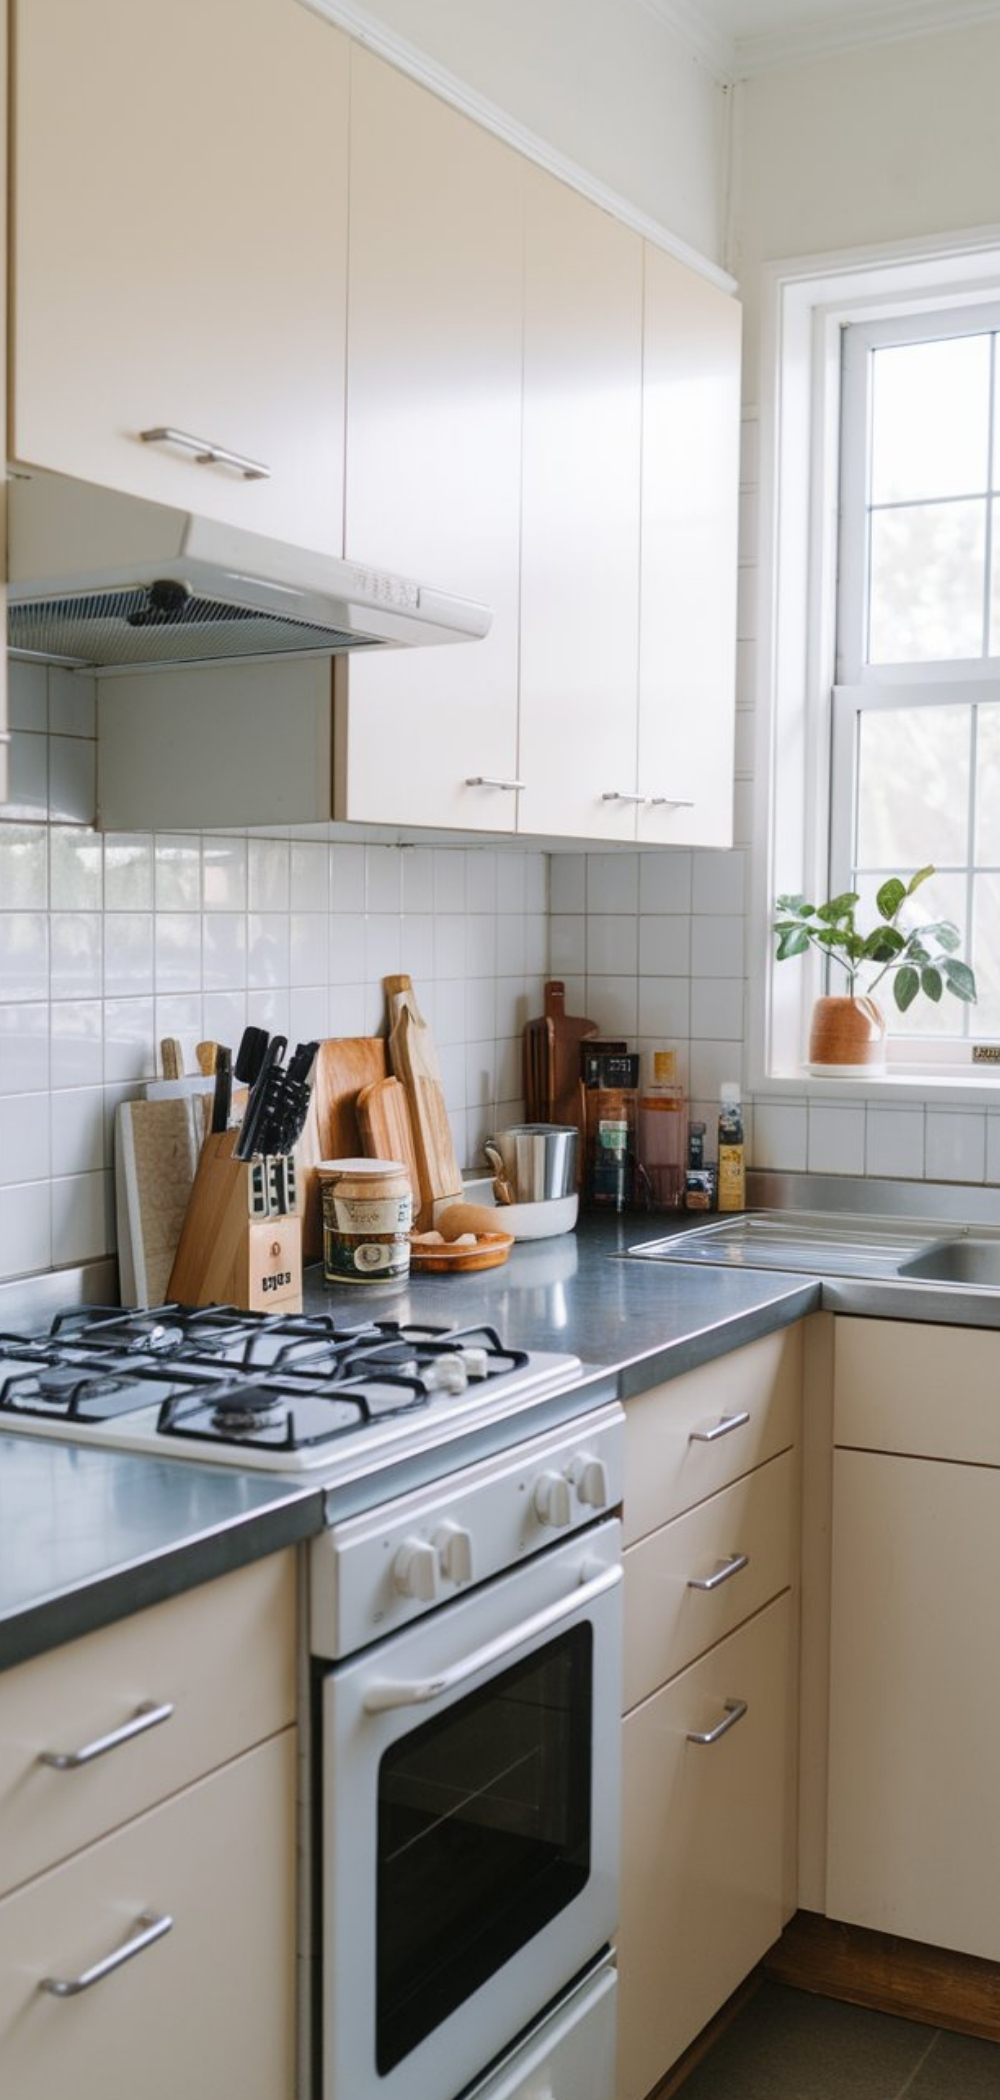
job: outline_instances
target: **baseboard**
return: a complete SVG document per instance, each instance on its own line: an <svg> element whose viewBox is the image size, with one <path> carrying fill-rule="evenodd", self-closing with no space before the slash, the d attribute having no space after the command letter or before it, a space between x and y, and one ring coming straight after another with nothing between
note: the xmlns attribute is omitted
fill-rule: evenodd
<svg viewBox="0 0 1000 2100"><path fill-rule="evenodd" d="M792 1918L781 1937L762 1962L759 1973L770 1980L966 2034L1000 2042L1000 1963L833 1921L802 1910Z"/></svg>

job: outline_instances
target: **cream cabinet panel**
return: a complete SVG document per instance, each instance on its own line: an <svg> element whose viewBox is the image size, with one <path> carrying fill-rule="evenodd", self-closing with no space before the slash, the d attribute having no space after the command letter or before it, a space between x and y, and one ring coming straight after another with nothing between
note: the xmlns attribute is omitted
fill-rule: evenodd
<svg viewBox="0 0 1000 2100"><path fill-rule="evenodd" d="M290 1729L0 1902L0 2061L4 2091L20 2100L52 2100L57 2093L116 2100L177 2100L177 2095L239 2095L239 2100L294 2100L295 1828L295 1732ZM55 1996L42 1987L46 1979L73 1983L145 1930L142 1920L171 1918L172 1928L74 1996Z"/></svg>
<svg viewBox="0 0 1000 2100"><path fill-rule="evenodd" d="M798 1499L795 1454L788 1450L637 1543L625 1557L625 1626L624 1707L628 1711L792 1583L796 1570Z"/></svg>
<svg viewBox="0 0 1000 2100"><path fill-rule="evenodd" d="M514 787L482 784L516 780L521 400L523 163L512 149L360 47L353 52L348 337L346 552L492 607L492 626L484 641L351 658L339 718L335 814L341 817L513 832L519 799Z"/></svg>
<svg viewBox="0 0 1000 2100"><path fill-rule="evenodd" d="M834 1433L836 1443L1000 1467L1000 1412L996 1404L1000 1345L993 1331L842 1317L835 1322L835 1404Z"/></svg>
<svg viewBox="0 0 1000 2100"><path fill-rule="evenodd" d="M17 459L338 554L342 546L347 170L348 40L306 9L287 0L175 0L168 10L150 0L14 0L12 455ZM141 442L142 430L171 428L266 465L270 479L251 479L223 464L200 465L179 444Z"/></svg>
<svg viewBox="0 0 1000 2100"><path fill-rule="evenodd" d="M11 1889L258 1741L288 1726L295 1714L295 1556L284 1554L269 1557L4 1672L0 1702L0 1891ZM79 1765L54 1766L48 1758L72 1756L139 1722L135 1731Z"/></svg>
<svg viewBox="0 0 1000 2100"><path fill-rule="evenodd" d="M637 753L642 304L642 242L637 235L537 167L527 167L521 627L520 830L556 836L634 840Z"/></svg>
<svg viewBox="0 0 1000 2100"><path fill-rule="evenodd" d="M739 449L741 309L731 297L664 252L647 244L645 252L638 774L638 838L644 842L729 846L732 842Z"/></svg>
<svg viewBox="0 0 1000 2100"><path fill-rule="evenodd" d="M792 1444L797 1435L802 1379L802 1323L759 1340L629 1400L623 1534L628 1545Z"/></svg>
<svg viewBox="0 0 1000 2100"><path fill-rule="evenodd" d="M619 2100L642 2100L779 1935L794 1904L789 1895L792 1847L789 1803L793 1793L794 1615L786 1593L629 1715L624 1723L622 1913L618 1944L620 1971ZM691 1741L692 1734L710 1735L745 1701L747 1710L713 1742Z"/></svg>

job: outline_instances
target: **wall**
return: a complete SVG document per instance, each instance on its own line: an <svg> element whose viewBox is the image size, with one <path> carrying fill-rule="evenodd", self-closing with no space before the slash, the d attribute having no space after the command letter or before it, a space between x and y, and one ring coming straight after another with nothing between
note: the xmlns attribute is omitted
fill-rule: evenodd
<svg viewBox="0 0 1000 2100"><path fill-rule="evenodd" d="M165 1036L180 1036L192 1072L195 1044L208 1038L236 1045L249 1021L296 1039L375 1032L383 1026L382 976L408 970L438 1042L458 1157L483 1169L479 1144L494 1126L521 1116L521 1031L528 1016L540 1012L547 959L547 860L532 851L388 846L330 840L318 828L218 835L101 835L93 828L95 765L93 685L66 673L15 664L12 679L12 801L0 814L0 1278L88 1260L114 1249L113 1123L117 1102L138 1096L155 1070L154 1047Z"/></svg>

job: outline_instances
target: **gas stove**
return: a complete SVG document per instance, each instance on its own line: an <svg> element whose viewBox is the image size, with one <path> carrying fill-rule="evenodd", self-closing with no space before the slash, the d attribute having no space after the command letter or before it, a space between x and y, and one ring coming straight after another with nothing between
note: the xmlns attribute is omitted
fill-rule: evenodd
<svg viewBox="0 0 1000 2100"><path fill-rule="evenodd" d="M518 1411L576 1382L583 1368L574 1355L507 1349L492 1326L455 1329L386 1319L345 1327L326 1315L256 1314L225 1306L194 1308L170 1304L147 1310L87 1306L58 1313L45 1334L0 1334L0 1430L86 1442L253 1469L321 1472L324 1481L376 1468L403 1453L427 1448Z"/></svg>

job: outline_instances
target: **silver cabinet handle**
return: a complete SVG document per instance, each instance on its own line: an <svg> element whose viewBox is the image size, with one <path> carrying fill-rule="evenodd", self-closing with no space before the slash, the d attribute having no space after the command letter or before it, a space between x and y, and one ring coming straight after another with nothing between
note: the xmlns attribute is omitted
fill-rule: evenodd
<svg viewBox="0 0 1000 2100"><path fill-rule="evenodd" d="M707 1430L692 1430L689 1435L689 1440L711 1443L748 1423L750 1419L749 1412L745 1410L724 1418Z"/></svg>
<svg viewBox="0 0 1000 2100"><path fill-rule="evenodd" d="M693 799L672 797L663 795L656 795L645 798L648 807L666 806L676 808L692 808L696 805Z"/></svg>
<svg viewBox="0 0 1000 2100"><path fill-rule="evenodd" d="M454 1666L429 1679L413 1681L373 1680L362 1699L364 1710L371 1714L439 1699L459 1687L486 1667L492 1667L565 1619L575 1616L584 1607L622 1582L622 1566L616 1563L602 1570L600 1574L573 1590L570 1595L543 1609L510 1631L487 1643Z"/></svg>
<svg viewBox="0 0 1000 2100"><path fill-rule="evenodd" d="M39 1761L57 1770L75 1770L90 1763L100 1756L169 1719L175 1710L172 1703L159 1704L148 1702L138 1708L132 1720L105 1736L94 1740L77 1751L60 1753L48 1751L40 1754Z"/></svg>
<svg viewBox="0 0 1000 2100"><path fill-rule="evenodd" d="M602 793L601 800L605 802L621 802L638 805L644 801L645 797L640 793L635 793L619 791L609 791Z"/></svg>
<svg viewBox="0 0 1000 2100"><path fill-rule="evenodd" d="M745 1716L748 1710L748 1703L744 1700L726 1700L724 1707L724 1716L712 1729L705 1731L687 1731L687 1740L692 1743L703 1746L717 1742Z"/></svg>
<svg viewBox="0 0 1000 2100"><path fill-rule="evenodd" d="M507 792L519 791L525 788L525 783L518 779L506 779L487 776L472 776L465 779L464 784L469 787L482 787L496 789Z"/></svg>
<svg viewBox="0 0 1000 2100"><path fill-rule="evenodd" d="M246 479L269 479L272 472L267 465L191 434L168 426L158 426L139 432L141 442L152 444L171 444L193 453L198 464L220 464L234 468Z"/></svg>
<svg viewBox="0 0 1000 2100"><path fill-rule="evenodd" d="M689 1578L686 1586L703 1592L712 1592L749 1565L749 1556L743 1552L728 1557L710 1576L699 1578Z"/></svg>
<svg viewBox="0 0 1000 2100"><path fill-rule="evenodd" d="M141 1952L172 1929L173 1921L171 1916L145 1913L138 1920L139 1931L122 1946L78 1976L70 1979L45 1978L41 1981L40 1988L59 1998L73 1997L88 1989Z"/></svg>

